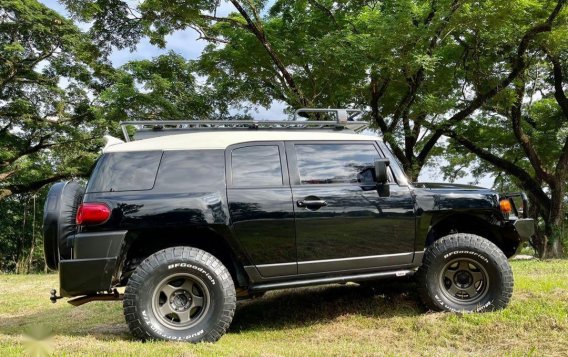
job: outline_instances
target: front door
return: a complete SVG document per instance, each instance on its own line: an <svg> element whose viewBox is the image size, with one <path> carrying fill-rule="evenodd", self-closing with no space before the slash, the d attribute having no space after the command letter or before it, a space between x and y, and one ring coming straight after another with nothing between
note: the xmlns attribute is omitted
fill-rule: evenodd
<svg viewBox="0 0 568 357"><path fill-rule="evenodd" d="M414 206L409 187L398 184L390 174L389 193L380 195L373 178L374 161L383 156L375 141L358 141L353 143L339 142L290 142L286 144L296 222L296 240L299 274L321 273L325 272L372 269L410 264L413 259L414 236L415 232Z"/></svg>

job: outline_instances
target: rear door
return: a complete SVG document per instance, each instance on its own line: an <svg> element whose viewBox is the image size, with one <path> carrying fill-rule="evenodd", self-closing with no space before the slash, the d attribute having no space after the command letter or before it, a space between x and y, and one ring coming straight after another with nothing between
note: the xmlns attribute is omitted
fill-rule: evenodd
<svg viewBox="0 0 568 357"><path fill-rule="evenodd" d="M397 184L391 174L388 182L390 194L384 197L380 196L373 178L373 169L375 159L384 157L375 141L336 142L320 142L290 142L286 143L293 199L296 207L296 239L298 262L298 274L304 274L354 270L375 269L379 267L392 267L411 263L413 258L414 235L415 227L413 202L409 187Z"/></svg>
<svg viewBox="0 0 568 357"><path fill-rule="evenodd" d="M247 253L251 261L262 277L271 277L297 275L295 237L294 210L283 142L255 142L230 146L226 151L227 192L233 232L236 237Z"/></svg>

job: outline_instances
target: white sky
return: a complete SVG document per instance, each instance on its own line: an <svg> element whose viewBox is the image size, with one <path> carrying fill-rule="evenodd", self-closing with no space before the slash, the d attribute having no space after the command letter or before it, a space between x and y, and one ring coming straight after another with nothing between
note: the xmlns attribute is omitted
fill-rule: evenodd
<svg viewBox="0 0 568 357"><path fill-rule="evenodd" d="M148 39L143 39L138 45L135 51L131 52L129 49L117 50L113 51L110 56L110 60L115 67L120 66L131 60L150 59L166 52L173 51L181 55L188 60L199 58L206 44L203 40L197 40L198 36L196 32L192 30L186 30L182 31L178 31L166 37L167 42L166 48L162 49L149 43ZM282 119L285 115L283 112L285 105L280 102L273 102L270 108L257 107L255 111L248 113L256 118L271 119ZM430 181L435 182L443 181L442 174L430 167L424 167L418 181ZM42 3L66 17L70 17L65 8L56 0L38 0ZM224 1L221 1L217 13L218 16L224 16L234 10L232 6ZM484 187L491 187L493 183L493 177L488 176L480 181L477 185ZM470 174L465 177L456 181L456 183L470 184L474 181ZM88 29L88 24L78 24L84 30Z"/></svg>

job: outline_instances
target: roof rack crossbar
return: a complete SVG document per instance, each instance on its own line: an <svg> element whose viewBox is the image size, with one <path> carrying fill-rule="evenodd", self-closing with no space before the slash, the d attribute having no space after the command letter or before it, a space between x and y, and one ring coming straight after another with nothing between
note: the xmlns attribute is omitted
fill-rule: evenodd
<svg viewBox="0 0 568 357"><path fill-rule="evenodd" d="M359 131L367 127L367 122L353 120L363 112L355 109L331 109L309 108L302 108L295 111L294 116L294 120L285 120L281 121L269 120L143 120L125 121L119 122L126 142L132 141L127 128L130 125L138 127L136 132L155 132L160 135L168 135L163 131L189 131L199 129L252 129L265 128L284 129L288 128L292 129L350 129L355 131ZM336 115L337 120L333 121L328 120L324 121L314 120L298 120L300 113L331 113ZM166 126L175 126L172 128L166 128Z"/></svg>
<svg viewBox="0 0 568 357"><path fill-rule="evenodd" d="M337 123L344 123L348 121L354 121L356 117L360 116L363 112L362 110L356 109L329 108L299 108L294 113L294 120L297 120L301 113L336 113Z"/></svg>

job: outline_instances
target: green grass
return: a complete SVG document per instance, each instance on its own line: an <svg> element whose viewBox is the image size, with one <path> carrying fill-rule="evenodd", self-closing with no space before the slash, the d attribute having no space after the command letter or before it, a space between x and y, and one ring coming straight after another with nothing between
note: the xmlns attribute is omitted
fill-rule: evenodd
<svg viewBox="0 0 568 357"><path fill-rule="evenodd" d="M392 355L529 356L568 356L568 261L512 261L516 281L513 299L509 307L503 311L481 314L429 313L421 306L411 283L400 283L383 287L374 291L351 284L271 292L264 297L239 304L229 332L216 344L189 344L169 342L139 342L132 339L123 320L120 302L94 302L78 307L73 307L61 300L56 304L51 304L48 299L49 288L57 287L57 275L0 275L0 357L47 350L55 355L75 355L212 356L275 356ZM32 337L42 332L51 336L39 342Z"/></svg>

